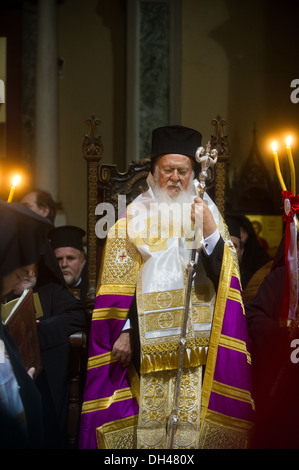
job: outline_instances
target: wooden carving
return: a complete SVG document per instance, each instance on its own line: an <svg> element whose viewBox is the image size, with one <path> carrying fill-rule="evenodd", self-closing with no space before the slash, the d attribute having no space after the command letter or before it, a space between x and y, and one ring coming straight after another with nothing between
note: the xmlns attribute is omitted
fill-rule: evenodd
<svg viewBox="0 0 299 470"><path fill-rule="evenodd" d="M214 135L211 136L211 147L216 149L218 153L218 160L214 170L214 180L213 197L214 201L218 208L221 214L224 215L226 203L226 195L228 172L229 150L228 137L224 132L224 128L227 122L218 115L215 119L211 122L214 127Z"/></svg>
<svg viewBox="0 0 299 470"><path fill-rule="evenodd" d="M97 242L95 230L96 219L95 210L98 203L98 167L103 155L103 147L99 127L102 122L93 115L86 122L88 126L87 134L85 136L82 147L84 157L87 161L87 177L88 181L87 208L87 249L87 264L89 285L88 292L88 296L92 300L94 297L96 292L97 270L97 266L96 262L97 256Z"/></svg>

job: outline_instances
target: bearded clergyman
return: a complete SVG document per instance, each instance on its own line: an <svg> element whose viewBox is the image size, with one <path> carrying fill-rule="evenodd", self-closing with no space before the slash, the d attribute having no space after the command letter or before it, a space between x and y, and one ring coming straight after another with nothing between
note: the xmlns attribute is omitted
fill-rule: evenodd
<svg viewBox="0 0 299 470"><path fill-rule="evenodd" d="M132 449L167 449L169 444L168 433L172 432L171 449L223 448L247 448L254 415L251 379L251 359L243 305L237 256L225 223L215 204L206 193L199 195L195 154L201 145L201 135L198 131L181 126L167 126L155 129L152 134L151 169L147 180L149 189L128 205L125 215L117 221L108 234L102 261L90 331L87 373L83 400L79 448ZM186 296L191 255L196 252L190 295ZM179 360L184 318L187 322L183 354L183 362ZM176 396L178 405L175 426L169 426ZM185 308L186 298L191 300Z"/></svg>

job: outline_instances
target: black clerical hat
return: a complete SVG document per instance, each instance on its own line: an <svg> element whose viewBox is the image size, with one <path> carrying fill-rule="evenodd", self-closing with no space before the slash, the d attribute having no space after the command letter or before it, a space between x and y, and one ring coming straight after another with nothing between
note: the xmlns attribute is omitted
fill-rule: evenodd
<svg viewBox="0 0 299 470"><path fill-rule="evenodd" d="M154 129L152 133L152 138L151 159L155 159L164 154L181 154L190 157L195 160L196 149L201 145L202 136L201 133L193 129L178 125L174 125L172 126L167 126Z"/></svg>
<svg viewBox="0 0 299 470"><path fill-rule="evenodd" d="M39 256L43 253L48 240L48 233L53 226L48 219L42 217L32 211L22 204L18 203L8 203L4 201L0 201L0 231L1 235L0 252L0 278L20 267L38 262Z"/></svg>
<svg viewBox="0 0 299 470"><path fill-rule="evenodd" d="M50 238L51 244L54 249L62 247L72 247L77 249L83 252L83 238L85 234L85 231L79 227L75 226L63 226L55 228L51 233Z"/></svg>
<svg viewBox="0 0 299 470"><path fill-rule="evenodd" d="M237 216L228 216L224 218L227 225L230 235L236 237L240 239L241 237L241 233L240 229L241 225L240 218Z"/></svg>

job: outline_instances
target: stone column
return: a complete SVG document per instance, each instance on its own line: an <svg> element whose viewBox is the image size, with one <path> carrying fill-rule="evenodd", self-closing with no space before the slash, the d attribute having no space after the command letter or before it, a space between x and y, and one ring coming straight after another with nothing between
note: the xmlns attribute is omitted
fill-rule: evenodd
<svg viewBox="0 0 299 470"><path fill-rule="evenodd" d="M36 170L35 183L39 188L50 192L54 200L58 202L58 58L57 35L57 5L56 0L38 0L37 39L37 57L36 80Z"/></svg>

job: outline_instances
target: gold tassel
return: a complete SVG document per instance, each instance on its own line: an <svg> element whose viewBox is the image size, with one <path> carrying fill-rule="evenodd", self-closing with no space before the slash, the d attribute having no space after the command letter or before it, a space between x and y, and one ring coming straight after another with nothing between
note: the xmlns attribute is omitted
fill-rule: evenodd
<svg viewBox="0 0 299 470"><path fill-rule="evenodd" d="M171 363L172 369L174 369L178 368L179 362L179 350L177 349L176 351L172 352L171 357Z"/></svg>
<svg viewBox="0 0 299 470"><path fill-rule="evenodd" d="M140 369L140 373L148 373L153 372L154 369L152 364L147 355L144 355L141 362Z"/></svg>
<svg viewBox="0 0 299 470"><path fill-rule="evenodd" d="M199 349L198 346L195 350L191 349L190 354L190 359L189 364L190 362L190 367L195 367L199 365L200 356L199 355Z"/></svg>
<svg viewBox="0 0 299 470"><path fill-rule="evenodd" d="M143 355L140 368L140 372L144 374L160 371L171 370L177 369L179 364L179 360L180 350L178 349L174 351L169 351L157 352ZM197 367L206 363L206 354L205 347L197 347L194 349L185 349L183 357L183 368Z"/></svg>
<svg viewBox="0 0 299 470"><path fill-rule="evenodd" d="M171 370L173 368L171 364L171 354L164 352L162 357L162 361L164 366L164 370Z"/></svg>
<svg viewBox="0 0 299 470"><path fill-rule="evenodd" d="M188 352L185 348L183 356L183 368L187 368L190 367L190 362Z"/></svg>
<svg viewBox="0 0 299 470"><path fill-rule="evenodd" d="M153 355L153 360L152 360L155 372L156 371L164 370L164 366L163 362L159 353Z"/></svg>
<svg viewBox="0 0 299 470"><path fill-rule="evenodd" d="M202 347L200 353L200 363L201 365L205 365L206 364L207 356L206 348L204 347Z"/></svg>

